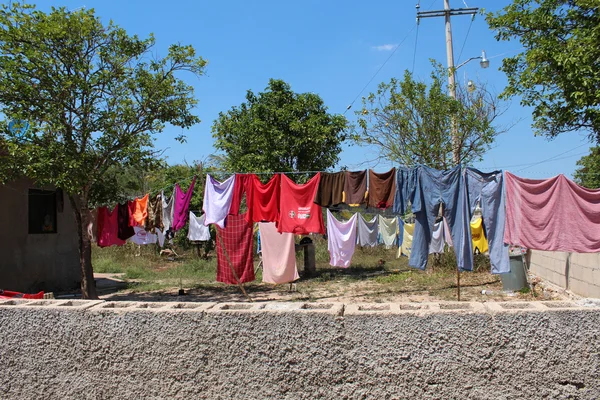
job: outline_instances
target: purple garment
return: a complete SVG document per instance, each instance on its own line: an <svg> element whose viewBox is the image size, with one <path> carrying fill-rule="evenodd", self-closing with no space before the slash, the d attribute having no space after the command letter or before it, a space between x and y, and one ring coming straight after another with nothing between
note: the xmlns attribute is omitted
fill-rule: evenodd
<svg viewBox="0 0 600 400"><path fill-rule="evenodd" d="M186 193L185 191L184 193L179 184L176 184L174 194L175 197L174 202L174 208L173 221L171 229L174 231L176 231L184 227L188 221L189 215L189 206L193 191L196 180L195 175L194 177Z"/></svg>

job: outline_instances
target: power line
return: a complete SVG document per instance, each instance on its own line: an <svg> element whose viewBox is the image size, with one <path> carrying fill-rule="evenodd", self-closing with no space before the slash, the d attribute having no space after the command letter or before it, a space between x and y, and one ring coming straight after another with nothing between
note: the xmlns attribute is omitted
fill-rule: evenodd
<svg viewBox="0 0 600 400"><path fill-rule="evenodd" d="M540 164L545 162L557 160L557 159L565 154L569 153L574 150L575 150L584 146L589 146L589 143L585 143L583 144L571 149L564 152L556 155L547 159L542 160L538 162L534 163L519 170L515 171L515 173L517 173L524 170Z"/></svg>
<svg viewBox="0 0 600 400"><path fill-rule="evenodd" d="M460 64L460 60L466 43L469 36L470 31L474 21L475 15L473 15L470 23L464 40L458 57L457 59L457 63Z"/></svg>
<svg viewBox="0 0 600 400"><path fill-rule="evenodd" d="M347 107L343 114L344 115L350 110L356 101L362 94L375 78L400 47L406 40L410 35L415 28L419 25L415 23L398 45L394 49L390 55L378 69L363 88L362 88L358 94ZM429 8L433 5L436 0L433 0L430 5Z"/></svg>

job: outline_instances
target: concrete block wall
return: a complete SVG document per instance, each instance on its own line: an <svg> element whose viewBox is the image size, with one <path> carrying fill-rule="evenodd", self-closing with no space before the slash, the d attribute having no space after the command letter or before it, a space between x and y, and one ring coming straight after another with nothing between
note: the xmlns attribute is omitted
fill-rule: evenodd
<svg viewBox="0 0 600 400"><path fill-rule="evenodd" d="M587 297L600 298L600 253L591 253L587 254L559 252L549 252L532 250L530 256L529 262L531 272L552 283L581 296Z"/></svg>
<svg viewBox="0 0 600 400"><path fill-rule="evenodd" d="M313 399L393 399L408 398L431 399L534 399L551 398L600 399L600 308L585 308L573 302L439 303L384 303L362 304L321 303L163 303L43 300L39 301L9 300L0 303L0 358L0 398L39 398L84 399L88 398Z"/></svg>

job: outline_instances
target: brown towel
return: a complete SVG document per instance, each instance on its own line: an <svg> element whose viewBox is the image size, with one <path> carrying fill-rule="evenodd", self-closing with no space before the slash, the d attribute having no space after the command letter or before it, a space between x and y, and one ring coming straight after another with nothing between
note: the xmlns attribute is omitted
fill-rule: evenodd
<svg viewBox="0 0 600 400"><path fill-rule="evenodd" d="M367 177L366 170L362 171L353 171L355 172L346 171L346 174L344 188L344 202L351 206L358 206L365 203L365 198L367 187Z"/></svg>
<svg viewBox="0 0 600 400"><path fill-rule="evenodd" d="M389 171L384 173L376 173L369 169L369 182L368 203L368 207L379 208L385 209L393 205L396 187L396 181L395 177L397 169L393 168Z"/></svg>
<svg viewBox="0 0 600 400"><path fill-rule="evenodd" d="M327 207L337 205L343 202L343 195L346 173L343 171L336 173L330 173L322 172L319 186L315 195L314 202L315 203L323 207Z"/></svg>

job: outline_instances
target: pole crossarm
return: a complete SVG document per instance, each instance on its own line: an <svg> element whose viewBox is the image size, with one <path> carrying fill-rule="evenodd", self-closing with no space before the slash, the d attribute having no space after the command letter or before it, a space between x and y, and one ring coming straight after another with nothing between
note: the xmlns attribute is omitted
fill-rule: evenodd
<svg viewBox="0 0 600 400"><path fill-rule="evenodd" d="M457 8L459 9L438 10L417 12L417 18L424 18L437 17L449 15L451 16L466 15L474 15L478 13L479 8Z"/></svg>

